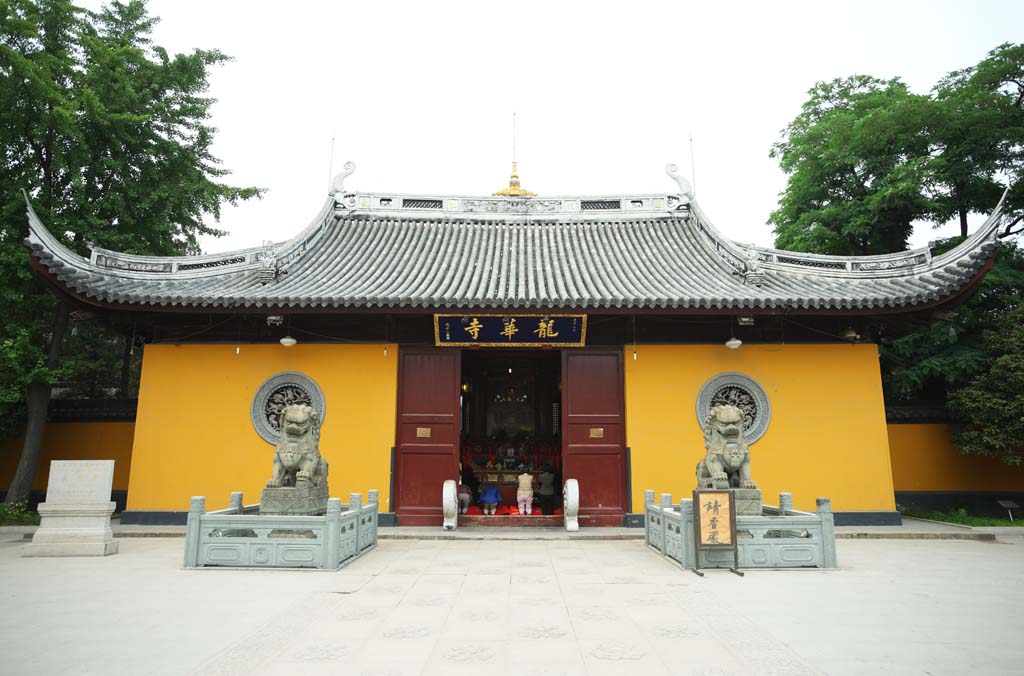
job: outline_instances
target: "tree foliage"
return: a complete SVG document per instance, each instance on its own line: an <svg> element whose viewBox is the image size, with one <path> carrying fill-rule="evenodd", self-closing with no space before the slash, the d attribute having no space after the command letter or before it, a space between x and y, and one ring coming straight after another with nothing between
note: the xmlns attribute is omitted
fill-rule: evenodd
<svg viewBox="0 0 1024 676"><path fill-rule="evenodd" d="M927 117L932 113L926 97L913 94L897 79L884 81L862 75L816 84L797 118L783 132L783 138L773 147L772 156L778 158L790 181L769 221L777 233L776 246L783 249L842 255L867 255L901 250L912 230L912 222L927 215L931 206L922 189L928 148Z"/></svg>
<svg viewBox="0 0 1024 676"><path fill-rule="evenodd" d="M1008 236L1019 223L1024 207L1024 186L1019 182L1024 174L1024 45L1002 44L976 66L951 73L933 89L933 105L937 112L935 123L930 133L932 140L928 188L932 198L931 220L938 225L957 217L962 237L967 235L969 212L987 212L996 203L1007 184L1013 186L1007 207L1012 216L1008 223Z"/></svg>
<svg viewBox="0 0 1024 676"><path fill-rule="evenodd" d="M150 40L157 19L148 15L144 1L113 2L98 12L85 11L67 0L0 0L0 142L4 160L0 166L0 303L8 310L0 327L0 438L17 431L24 418L25 387L36 382L91 382L117 372L125 338L93 326L78 326L60 371L44 367L56 302L33 275L23 241L27 234L23 189L53 233L81 255L92 245L133 253L166 255L199 252L199 236L222 234L208 223L219 217L221 205L259 196L258 188L232 186L222 181L227 174L210 151L215 131L208 123L213 100L206 95L209 71L228 59L215 49L172 55Z"/></svg>
<svg viewBox="0 0 1024 676"><path fill-rule="evenodd" d="M1003 44L975 66L948 74L926 95L912 93L900 79L883 80L861 75L815 84L799 115L786 127L771 153L788 175L787 186L781 194L779 207L770 216L778 248L843 255L883 254L904 250L915 221L931 221L937 226L957 217L965 237L969 213L990 211L1007 185L1013 186L1005 208L1011 215L1004 236L1019 232L1024 206L1024 81L1024 45Z"/></svg>
<svg viewBox="0 0 1024 676"><path fill-rule="evenodd" d="M778 208L770 217L778 248L829 254L881 254L904 250L915 221L930 221L937 225L957 219L962 234L934 247L938 255L966 238L969 213L989 213L1009 184L1002 238L993 267L974 294L945 318L882 347L883 380L888 400L948 396L948 411L965 423L954 438L964 451L1002 455L1007 462L1020 463L1024 457L1024 361L1024 252L1012 239L1021 233L1024 220L1024 51L1023 45L1003 44L976 65L947 75L927 94L913 94L902 81L856 76L815 84L799 115L787 126L772 151L789 177Z"/></svg>
<svg viewBox="0 0 1024 676"><path fill-rule="evenodd" d="M984 337L986 332L1001 331L1013 320L1013 312L1024 303L1024 250L1012 242L1003 242L997 250L993 266L972 296L952 313L947 321L935 321L924 329L898 338L882 349L884 383L888 400L917 399L923 395L943 397L970 382L993 359ZM937 254L949 249L963 240L958 236L935 248Z"/></svg>
<svg viewBox="0 0 1024 676"><path fill-rule="evenodd" d="M986 331L983 338L983 348L987 358L983 366L966 386L962 387L951 396L948 407L960 422L953 435L956 443L964 452L999 456L1006 464L1017 465L1024 463L1024 303L1008 313L999 329Z"/></svg>

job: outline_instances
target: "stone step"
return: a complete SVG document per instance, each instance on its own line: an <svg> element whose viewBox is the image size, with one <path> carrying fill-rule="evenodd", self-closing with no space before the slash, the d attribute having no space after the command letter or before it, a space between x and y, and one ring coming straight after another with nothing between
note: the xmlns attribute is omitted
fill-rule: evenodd
<svg viewBox="0 0 1024 676"><path fill-rule="evenodd" d="M559 527L564 527L564 517L560 515L539 515L535 514L530 516L516 515L458 515L458 527L475 527L479 526L496 527ZM623 527L623 515L618 515L579 515L578 520L581 527Z"/></svg>
<svg viewBox="0 0 1024 676"><path fill-rule="evenodd" d="M557 515L517 515L513 516L507 515L459 515L457 523L459 527L476 527L480 526L493 527L559 527L563 525L563 516Z"/></svg>

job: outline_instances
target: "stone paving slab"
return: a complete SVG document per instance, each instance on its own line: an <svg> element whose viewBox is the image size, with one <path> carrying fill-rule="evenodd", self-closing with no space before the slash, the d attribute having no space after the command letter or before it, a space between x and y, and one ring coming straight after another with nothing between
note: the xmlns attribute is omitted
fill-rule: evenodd
<svg viewBox="0 0 1024 676"><path fill-rule="evenodd" d="M606 674L767 675L783 676L891 674L1017 676L1024 656L1017 620L1024 605L1024 542L1017 539L994 543L943 540L883 541L844 540L838 543L840 570L750 570L743 579L721 570L700 579L637 541L384 540L375 551L338 572L209 570L181 570L182 541L162 538L124 540L119 554L101 559L22 559L20 537L0 532L0 673L64 676L289 674L446 674Z"/></svg>

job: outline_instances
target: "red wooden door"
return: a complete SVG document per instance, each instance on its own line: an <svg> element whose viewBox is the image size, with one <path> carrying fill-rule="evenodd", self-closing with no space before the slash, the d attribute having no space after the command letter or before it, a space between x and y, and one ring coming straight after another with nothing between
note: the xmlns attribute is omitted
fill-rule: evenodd
<svg viewBox="0 0 1024 676"><path fill-rule="evenodd" d="M442 485L445 480L458 478L460 350L446 348L403 348L399 352L395 479L396 511L399 525L442 525Z"/></svg>
<svg viewBox="0 0 1024 676"><path fill-rule="evenodd" d="M575 478L579 483L581 524L621 526L626 507L625 443L622 351L614 349L584 348L563 351L562 366L563 454L563 479Z"/></svg>

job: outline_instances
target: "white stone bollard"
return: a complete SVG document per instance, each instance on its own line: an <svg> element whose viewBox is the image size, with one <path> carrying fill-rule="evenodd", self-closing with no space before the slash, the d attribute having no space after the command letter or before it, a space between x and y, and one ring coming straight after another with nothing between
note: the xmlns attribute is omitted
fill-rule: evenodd
<svg viewBox="0 0 1024 676"><path fill-rule="evenodd" d="M456 482L453 480L446 480L443 484L442 498L443 526L443 530L455 530L457 526L458 506L458 500Z"/></svg>
<svg viewBox="0 0 1024 676"><path fill-rule="evenodd" d="M579 532L579 526L578 518L579 512L579 486L576 479L569 479L565 482L563 494L563 502L564 522L566 530L570 532Z"/></svg>

